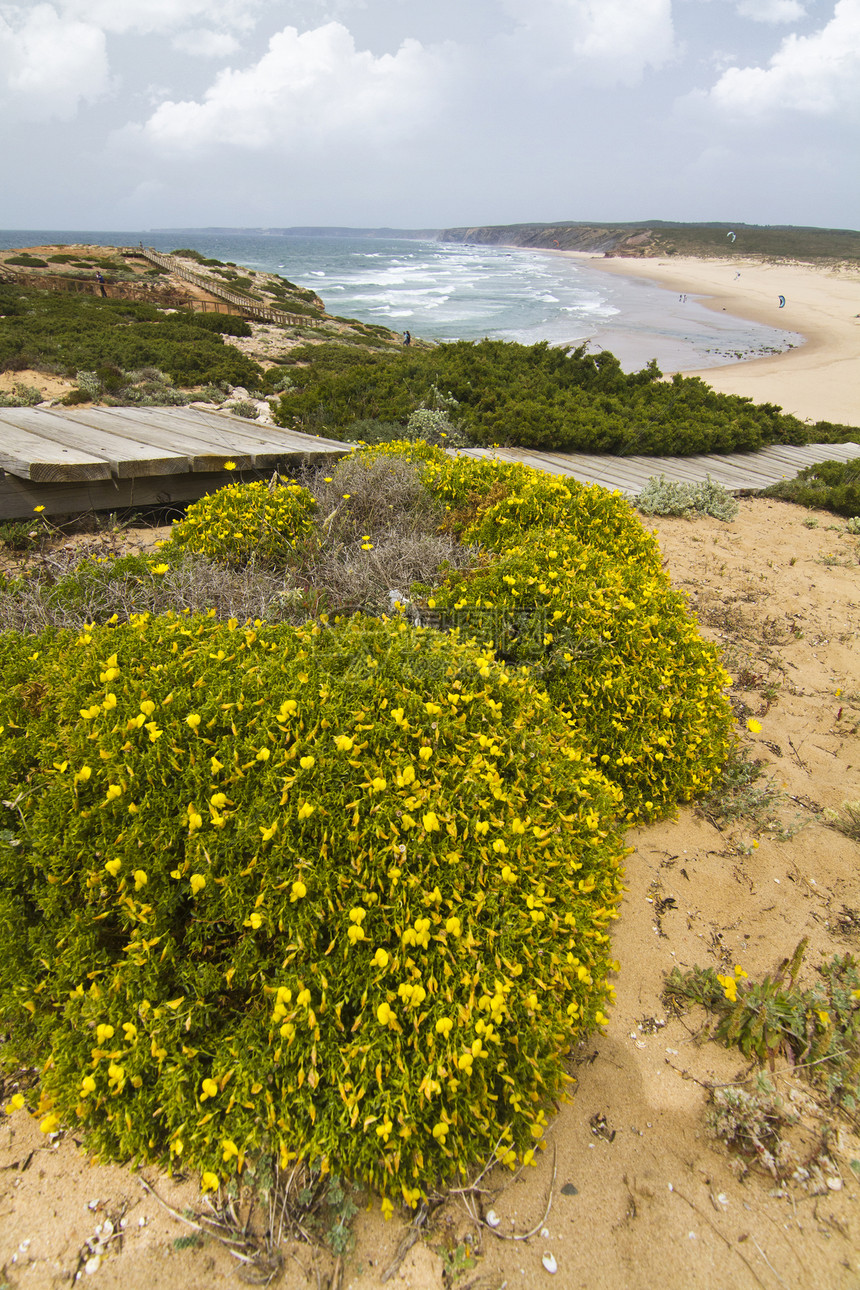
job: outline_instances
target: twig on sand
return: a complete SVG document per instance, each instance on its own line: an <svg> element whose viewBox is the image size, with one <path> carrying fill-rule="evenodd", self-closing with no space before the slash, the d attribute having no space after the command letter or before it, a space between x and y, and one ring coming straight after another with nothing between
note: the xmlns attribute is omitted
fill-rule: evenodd
<svg viewBox="0 0 860 1290"><path fill-rule="evenodd" d="M767 1290L751 1264L740 1250L730 1241L698 1206L676 1187L673 1187L673 1193L685 1202L712 1230L723 1243L735 1254L739 1257L748 1269L758 1285L762 1287L762 1290Z"/></svg>
<svg viewBox="0 0 860 1290"><path fill-rule="evenodd" d="M425 1225L430 1214L430 1210L426 1202L423 1202L417 1214L410 1224L399 1245L395 1257L381 1277L381 1281L385 1283L395 1275L408 1252L418 1240L421 1230Z"/></svg>
<svg viewBox="0 0 860 1290"><path fill-rule="evenodd" d="M557 1170L557 1149L554 1143L553 1150L553 1167L546 1207L541 1219L532 1229L525 1233L516 1233L510 1234L504 1233L492 1227L483 1220L474 1215L475 1222L486 1228L500 1240L511 1241L526 1241L539 1232L546 1222L552 1207Z"/></svg>

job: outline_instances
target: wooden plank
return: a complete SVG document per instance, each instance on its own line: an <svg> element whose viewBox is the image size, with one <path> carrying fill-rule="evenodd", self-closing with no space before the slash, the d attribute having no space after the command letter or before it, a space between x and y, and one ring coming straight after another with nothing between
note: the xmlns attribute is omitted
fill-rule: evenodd
<svg viewBox="0 0 860 1290"><path fill-rule="evenodd" d="M182 422L165 418L162 410L122 408L102 409L95 408L86 413L73 412L76 420L83 421L86 417L86 424L99 425L116 434L131 437L144 437L153 447L176 451L186 457L192 470L206 473L223 470L224 462L234 460L238 470L254 469L255 464L254 455L235 447L215 450L204 437L188 432Z"/></svg>
<svg viewBox="0 0 860 1290"><path fill-rule="evenodd" d="M310 451L315 449L328 450L340 448L345 452L351 451L354 445L307 434L294 430L237 417L225 412L212 412L187 407L171 409L171 414L186 421L191 421L206 427L208 431L223 434L225 425L230 426L230 436L239 435L244 442L255 443L264 451L290 449Z"/></svg>
<svg viewBox="0 0 860 1290"><path fill-rule="evenodd" d="M0 521L33 517L34 508L39 505L44 506L46 516L78 515L92 511L113 511L153 506L176 507L178 519L183 505L230 484L233 477L230 472L202 472L146 478L68 483L38 484L10 475L0 475ZM268 478L268 472L251 472L247 475L249 479Z"/></svg>
<svg viewBox="0 0 860 1290"><path fill-rule="evenodd" d="M78 482L109 479L111 474L110 467L106 461L90 453L58 444L17 424L7 413L20 413L23 409L0 409L0 468L20 478L37 482Z"/></svg>
<svg viewBox="0 0 860 1290"><path fill-rule="evenodd" d="M244 422L237 418L221 417L216 414L192 413L185 409L158 409L117 408L110 411L119 415L120 422L130 422L139 428L134 433L142 433L145 426L148 436L171 434L193 460L195 470L221 468L226 460L234 460L238 469L275 467L290 460L309 460L317 454L329 455L336 450L341 457L352 451L351 446L301 435L295 446L290 446L267 431L253 429L254 423ZM220 451L212 451L216 444Z"/></svg>
<svg viewBox="0 0 860 1290"><path fill-rule="evenodd" d="M89 420L84 409L74 421L62 412L45 409L10 409L8 420L65 447L84 451L107 461L113 474L120 478L129 478L139 475L158 475L174 473L187 473L190 467L187 457L167 449L154 451L152 446L140 441L114 435L102 428L96 420Z"/></svg>

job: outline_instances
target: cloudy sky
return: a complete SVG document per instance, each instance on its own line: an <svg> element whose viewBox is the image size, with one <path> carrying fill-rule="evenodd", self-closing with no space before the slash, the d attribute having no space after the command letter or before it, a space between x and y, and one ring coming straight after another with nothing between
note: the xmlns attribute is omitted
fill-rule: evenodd
<svg viewBox="0 0 860 1290"><path fill-rule="evenodd" d="M10 0L0 0L0 228L131 229L188 226L384 225L410 227L562 220L628 221L659 218L860 227L860 0Z"/></svg>

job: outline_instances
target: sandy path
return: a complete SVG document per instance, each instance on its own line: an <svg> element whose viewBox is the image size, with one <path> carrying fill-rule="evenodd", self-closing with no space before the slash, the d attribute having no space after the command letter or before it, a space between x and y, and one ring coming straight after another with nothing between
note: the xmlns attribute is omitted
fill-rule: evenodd
<svg viewBox="0 0 860 1290"><path fill-rule="evenodd" d="M777 403L786 411L813 421L824 419L851 425L860 425L860 268L823 268L797 263L773 263L752 259L621 259L588 257L589 267L624 276L648 278L674 292L690 294L714 310L801 333L807 343L783 354L685 374L698 375L717 391L749 397L755 401ZM778 296L785 296L786 306L780 309Z"/></svg>

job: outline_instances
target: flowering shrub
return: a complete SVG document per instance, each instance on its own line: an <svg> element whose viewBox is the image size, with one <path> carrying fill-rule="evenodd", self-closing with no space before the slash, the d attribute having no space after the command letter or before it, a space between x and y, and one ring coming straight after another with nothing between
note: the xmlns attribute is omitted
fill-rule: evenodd
<svg viewBox="0 0 860 1290"><path fill-rule="evenodd" d="M429 486L462 517L461 540L480 543L495 554L467 573L452 572L428 599L432 608L447 611L465 635L497 646L508 659L528 665L569 720L605 775L622 789L627 822L670 813L679 802L705 791L729 754L733 717L723 691L728 681L715 648L702 640L681 596L671 588L655 538L645 530L620 494L491 459L458 458L441 463L432 460L424 470Z"/></svg>
<svg viewBox="0 0 860 1290"><path fill-rule="evenodd" d="M562 1059L578 1035L605 1021L610 924L621 894L621 848L612 824L619 798L541 687L527 673L510 671L478 646L402 622L358 618L306 626L220 624L211 617L142 615L123 624L0 639L0 916L5 942L0 968L0 1018L12 1055L40 1066L42 1126L79 1125L95 1148L115 1158L169 1158L201 1167L211 1185L240 1169L247 1154L262 1151L332 1160L340 1170L414 1204L427 1187L497 1150L508 1163L529 1159L543 1135L550 1103L566 1086Z"/></svg>
<svg viewBox="0 0 860 1290"><path fill-rule="evenodd" d="M173 526L170 540L180 547L230 564L245 565L253 558L268 565L282 560L295 549L297 542L312 531L316 503L308 490L296 484L270 484L260 481L248 483L234 483L202 498L188 507L185 518Z"/></svg>

